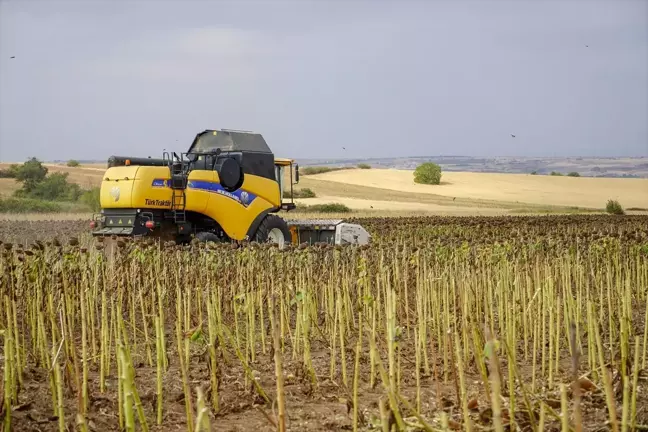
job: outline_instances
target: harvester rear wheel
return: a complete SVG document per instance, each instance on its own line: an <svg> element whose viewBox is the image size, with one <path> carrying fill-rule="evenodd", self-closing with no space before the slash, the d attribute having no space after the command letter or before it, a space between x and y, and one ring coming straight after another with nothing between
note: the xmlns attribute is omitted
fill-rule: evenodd
<svg viewBox="0 0 648 432"><path fill-rule="evenodd" d="M281 217L270 214L265 217L258 228L255 236L255 240L260 243L264 243L269 242L278 244L281 249L284 245L291 242L291 234L287 224Z"/></svg>

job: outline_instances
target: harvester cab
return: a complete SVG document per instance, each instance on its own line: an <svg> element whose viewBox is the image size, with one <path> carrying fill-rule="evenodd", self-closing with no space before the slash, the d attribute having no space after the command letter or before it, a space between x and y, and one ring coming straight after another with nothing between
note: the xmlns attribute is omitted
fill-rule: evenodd
<svg viewBox="0 0 648 432"><path fill-rule="evenodd" d="M245 240L276 243L282 246L286 243L321 242L337 244L367 244L371 238L363 227L340 220L304 220L286 221L277 214L281 210L290 211L295 209L293 185L299 182L299 166L291 159L275 158L262 135L252 132L224 129L220 130L205 130L197 135L186 153L164 152L161 159L112 156L108 161L108 168L102 181L100 196L102 210L91 223L93 236L150 236L173 240L182 243L192 240L224 242ZM291 191L289 200L283 199L286 190Z"/></svg>

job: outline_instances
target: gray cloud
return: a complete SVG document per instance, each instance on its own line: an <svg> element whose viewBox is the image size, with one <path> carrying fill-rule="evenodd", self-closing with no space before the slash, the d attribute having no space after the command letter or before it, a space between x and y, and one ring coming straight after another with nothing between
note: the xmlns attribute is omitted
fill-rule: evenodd
<svg viewBox="0 0 648 432"><path fill-rule="evenodd" d="M314 1L173 2L135 1L128 2L32 1L0 1L0 160L21 160L32 155L45 159L104 158L112 154L159 155L163 148L183 150L197 132L207 128L240 128L262 132L278 155L291 157L390 156L449 154L480 155L648 155L648 3L641 0L368 2Z"/></svg>

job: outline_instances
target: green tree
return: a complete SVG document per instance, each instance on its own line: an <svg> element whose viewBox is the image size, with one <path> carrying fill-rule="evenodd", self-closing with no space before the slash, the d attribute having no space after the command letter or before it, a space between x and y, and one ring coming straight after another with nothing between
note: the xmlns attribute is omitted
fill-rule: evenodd
<svg viewBox="0 0 648 432"><path fill-rule="evenodd" d="M67 181L68 173L63 173L57 172L49 175L35 186L29 193L29 197L38 198L46 200L57 200L74 201L78 200L82 193L80 187L76 184L72 184Z"/></svg>
<svg viewBox="0 0 648 432"><path fill-rule="evenodd" d="M312 198L317 197L315 193L312 189L308 188L304 188L300 189L297 189L293 190L292 195L290 190L285 190L284 193L284 197L289 198Z"/></svg>
<svg viewBox="0 0 648 432"><path fill-rule="evenodd" d="M371 169L371 165L370 165L366 163L361 163L356 166L360 169Z"/></svg>
<svg viewBox="0 0 648 432"><path fill-rule="evenodd" d="M609 199L606 205L606 212L610 214L621 215L625 214L625 212L623 208L620 203L616 200L613 200Z"/></svg>
<svg viewBox="0 0 648 432"><path fill-rule="evenodd" d="M76 167L80 166L80 163L76 160L69 160L66 165L69 167Z"/></svg>
<svg viewBox="0 0 648 432"><path fill-rule="evenodd" d="M100 187L95 187L91 189L84 192L81 196L79 200L93 211L98 211L101 209L100 198Z"/></svg>
<svg viewBox="0 0 648 432"><path fill-rule="evenodd" d="M36 158L32 157L22 165L17 167L15 172L16 176L15 177L17 181L23 182L23 189L25 193L29 193L35 189L37 185L45 179L49 170L41 164Z"/></svg>
<svg viewBox="0 0 648 432"><path fill-rule="evenodd" d="M574 171L575 172L570 172L566 175L568 176L573 177L580 177L580 174L579 173Z"/></svg>
<svg viewBox="0 0 648 432"><path fill-rule="evenodd" d="M415 183L436 185L440 184L442 172L441 167L434 163L428 162L420 165L415 169L414 174L414 179Z"/></svg>

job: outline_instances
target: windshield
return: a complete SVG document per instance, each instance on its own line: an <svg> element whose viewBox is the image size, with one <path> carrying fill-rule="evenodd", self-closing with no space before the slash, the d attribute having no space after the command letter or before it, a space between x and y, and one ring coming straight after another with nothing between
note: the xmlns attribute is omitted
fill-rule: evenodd
<svg viewBox="0 0 648 432"><path fill-rule="evenodd" d="M191 151L198 152L207 152L214 151L218 148L222 148L220 149L223 150L223 144L222 140L217 139L217 137L210 134L204 134L199 136L195 143L191 149Z"/></svg>

